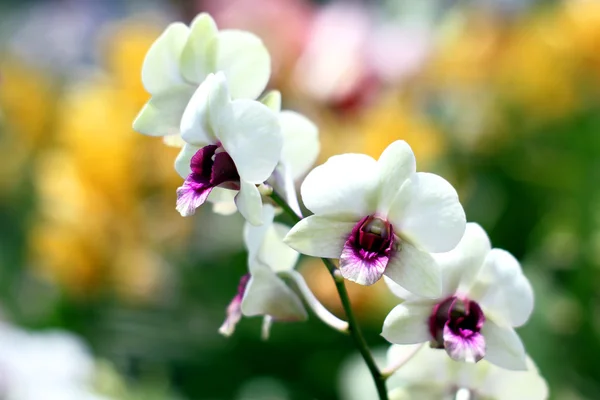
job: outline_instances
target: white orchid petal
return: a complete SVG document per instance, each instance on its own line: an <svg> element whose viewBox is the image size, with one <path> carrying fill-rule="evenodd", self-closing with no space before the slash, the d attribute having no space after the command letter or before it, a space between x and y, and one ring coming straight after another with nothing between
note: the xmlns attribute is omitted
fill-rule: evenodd
<svg viewBox="0 0 600 400"><path fill-rule="evenodd" d="M180 151L175 161L175 169L180 176L185 179L192 173L190 164L192 158L200 148L186 143Z"/></svg>
<svg viewBox="0 0 600 400"><path fill-rule="evenodd" d="M315 257L333 258L336 259L340 257L342 249L356 222L346 222L324 217L314 215L303 219L293 227L284 239L284 241L287 245L301 253Z"/></svg>
<svg viewBox="0 0 600 400"><path fill-rule="evenodd" d="M153 95L158 94L175 86L185 83L181 75L179 67L179 60L184 47L189 35L189 28L182 23L178 22L169 25L157 40L152 44L145 57L142 68L142 82L146 91Z"/></svg>
<svg viewBox="0 0 600 400"><path fill-rule="evenodd" d="M520 264L509 252L499 249L492 249L487 256L483 267L477 277L477 281L472 290L474 299L486 310L508 322L511 326L516 327L523 325L529 318L534 308L534 294L530 283L523 273Z"/></svg>
<svg viewBox="0 0 600 400"><path fill-rule="evenodd" d="M260 102L251 100L234 100L232 104L232 119L228 121L221 119L218 134L224 148L232 158L236 166L241 179L257 184L262 183L267 180L274 170L281 156L282 144L282 137L276 114Z"/></svg>
<svg viewBox="0 0 600 400"><path fill-rule="evenodd" d="M314 213L319 215L344 214L360 218L367 216L376 211L377 163L373 158L362 154L344 154L329 158L328 161L312 170L305 179L301 187L301 193L305 206Z"/></svg>
<svg viewBox="0 0 600 400"><path fill-rule="evenodd" d="M391 206L388 216L394 225L394 229L414 243L418 243L422 248L430 252L444 252L452 250L459 242L464 233L466 222L465 213L460 203L455 189L444 179L438 175L427 173L417 173L401 188Z"/></svg>
<svg viewBox="0 0 600 400"><path fill-rule="evenodd" d="M428 298L436 298L440 296L442 292L442 274L440 268L433 258L429 253L418 249L409 242L404 241L400 243L400 248L390 259L384 274L408 291L416 295Z"/></svg>
<svg viewBox="0 0 600 400"><path fill-rule="evenodd" d="M307 313L299 297L267 266L253 268L252 275L246 289L241 306L242 312L245 316L268 315L276 320L285 321L299 321L307 319Z"/></svg>
<svg viewBox="0 0 600 400"><path fill-rule="evenodd" d="M306 174L317 158L320 148L318 129L314 123L301 114L291 111L283 111L279 113L279 121L283 138L283 146L281 158L283 163L289 168L293 180L296 180Z"/></svg>
<svg viewBox="0 0 600 400"><path fill-rule="evenodd" d="M496 324L493 320L487 319L484 324L481 331L485 339L486 345L486 352L485 359L490 362L502 368L513 370L527 370L525 348L519 337L513 328Z"/></svg>
<svg viewBox="0 0 600 400"><path fill-rule="evenodd" d="M426 342L432 338L428 326L428 320L432 312L434 303L427 301L417 301L413 302L405 302L393 308L384 320L383 329L381 335L390 342L396 344L414 344Z"/></svg>
<svg viewBox="0 0 600 400"><path fill-rule="evenodd" d="M445 253L432 254L434 258L441 268L443 277L443 295L451 295L455 293L460 289L462 291L469 289L483 265L486 257L491 250L491 243L486 233L481 226L475 223L468 223L463 237L455 249Z"/></svg>
<svg viewBox="0 0 600 400"><path fill-rule="evenodd" d="M247 223L244 226L243 234L244 242L248 251L248 256L249 264L252 265L254 261L259 257L259 253L267 235L267 233L272 227L275 211L273 206L269 204L265 204L262 208L261 213L262 224L257 226Z"/></svg>
<svg viewBox="0 0 600 400"><path fill-rule="evenodd" d="M271 71L270 56L262 41L252 33L234 30L224 30L219 32L217 38L212 43L211 49L215 71L223 71L230 85L231 93L233 98L256 99L264 90L269 80Z"/></svg>
<svg viewBox="0 0 600 400"><path fill-rule="evenodd" d="M194 88L187 86L174 86L169 89L161 92L153 96L144 106L137 116L133 123L133 129L140 133L152 136L163 136L179 134L181 118L193 93Z"/></svg>
<svg viewBox="0 0 600 400"><path fill-rule="evenodd" d="M292 270L298 260L299 254L283 242L283 238L289 231L289 227L278 223L273 223L274 213L274 207L268 204L264 204L262 212L262 225L258 226L253 226L247 222L244 228L244 241L248 250L249 266L258 265L255 260L259 261L260 265L266 265L276 272Z"/></svg>
<svg viewBox="0 0 600 400"><path fill-rule="evenodd" d="M383 278L389 289L394 295L401 299L406 300L418 298L418 296L416 296L412 293L408 291L401 286L396 283L388 277L384 276Z"/></svg>
<svg viewBox="0 0 600 400"><path fill-rule="evenodd" d="M235 196L237 195L237 191L216 187L212 191L207 200L213 204L213 212L222 215L231 215L238 211L235 202Z"/></svg>
<svg viewBox="0 0 600 400"><path fill-rule="evenodd" d="M240 190L235 199L235 203L240 213L249 223L256 226L262 224L262 199L257 187L253 184L242 180L240 182Z"/></svg>
<svg viewBox="0 0 600 400"><path fill-rule="evenodd" d="M215 135L214 129L209 120L210 113L209 102L213 93L219 89L218 85L220 85L219 78L215 74L210 74L200 86L195 90L180 119L180 129L182 138L185 142L199 146L203 146L210 143L215 143L218 141Z"/></svg>
<svg viewBox="0 0 600 400"><path fill-rule="evenodd" d="M514 371L503 369L493 366L490 368L491 372L483 384L485 389L485 395L498 400L547 400L549 395L549 390L546 382L540 375L534 363L528 356L526 361L527 367L527 371Z"/></svg>
<svg viewBox="0 0 600 400"><path fill-rule="evenodd" d="M201 13L192 21L188 39L181 53L180 62L181 72L184 78L190 82L197 84L201 84L208 74L215 71L214 60L211 56L210 49L217 36L218 31L215 23L211 16L205 13Z"/></svg>
<svg viewBox="0 0 600 400"><path fill-rule="evenodd" d="M404 141L399 141L394 142L387 147L381 155L378 161L379 177L379 212L387 213L391 204L404 182L413 176L416 171L416 162L414 154L409 145Z"/></svg>

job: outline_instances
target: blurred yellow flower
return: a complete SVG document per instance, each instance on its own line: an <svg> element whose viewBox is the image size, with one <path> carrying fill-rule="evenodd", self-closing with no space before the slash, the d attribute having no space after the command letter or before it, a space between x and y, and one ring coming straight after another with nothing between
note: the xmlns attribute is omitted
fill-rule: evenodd
<svg viewBox="0 0 600 400"><path fill-rule="evenodd" d="M86 81L73 83L58 102L55 138L56 146L42 157L36 167L35 183L40 195L39 216L31 234L32 258L39 271L55 280L73 293L87 295L108 284L126 298L134 300L150 300L165 281L166 267L157 250L171 234L183 232L187 221L175 217L174 194L179 180L172 168L177 149L169 149L159 140L154 140L132 132L131 123L147 96L140 83L139 73L144 55L158 33L136 22L115 26L105 38L111 43L106 57L109 73L92 76ZM152 214L144 209L152 202Z"/></svg>

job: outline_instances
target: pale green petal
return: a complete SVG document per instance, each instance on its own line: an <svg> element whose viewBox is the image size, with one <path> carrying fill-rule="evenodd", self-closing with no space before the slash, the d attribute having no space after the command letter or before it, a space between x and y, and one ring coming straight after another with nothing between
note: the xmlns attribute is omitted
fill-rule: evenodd
<svg viewBox="0 0 600 400"><path fill-rule="evenodd" d="M217 38L212 44L211 50L214 61L214 71L224 71L230 86L231 94L234 99L244 98L249 99L256 99L264 90L269 80L271 71L270 58L268 51L260 39L252 33L234 30L219 31Z"/></svg>
<svg viewBox="0 0 600 400"><path fill-rule="evenodd" d="M141 133L152 136L160 136L175 135L179 134L182 116L194 91L191 86L174 86L153 96L142 109L136 118L133 123L133 129Z"/></svg>
<svg viewBox="0 0 600 400"><path fill-rule="evenodd" d="M215 72L214 60L211 56L210 49L218 33L217 27L211 16L205 13L201 13L191 22L189 37L182 51L180 60L181 72L184 78L192 83L200 85L210 73Z"/></svg>
<svg viewBox="0 0 600 400"><path fill-rule="evenodd" d="M142 68L142 82L145 88L150 94L155 95L171 88L185 83L181 74L179 67L179 60L189 34L189 28L182 23L177 22L169 25L161 35L151 46L146 55Z"/></svg>

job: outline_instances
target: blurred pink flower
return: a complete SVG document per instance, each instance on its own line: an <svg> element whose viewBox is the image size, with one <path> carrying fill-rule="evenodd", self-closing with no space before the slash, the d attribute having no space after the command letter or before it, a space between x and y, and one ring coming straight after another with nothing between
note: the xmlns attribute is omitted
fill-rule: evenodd
<svg viewBox="0 0 600 400"><path fill-rule="evenodd" d="M197 1L199 5L197 11L207 11L212 15L220 28L225 29L232 29L247 30L257 35L264 41L272 56L272 79L278 81L295 63L306 43L314 10L314 6L308 0L205 0Z"/></svg>

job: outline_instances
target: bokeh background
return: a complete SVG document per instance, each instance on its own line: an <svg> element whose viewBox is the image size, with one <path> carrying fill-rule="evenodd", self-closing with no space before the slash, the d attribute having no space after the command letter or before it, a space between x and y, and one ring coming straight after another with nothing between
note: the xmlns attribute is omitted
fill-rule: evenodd
<svg viewBox="0 0 600 400"><path fill-rule="evenodd" d="M339 399L339 368L354 352L350 339L328 329L312 316L308 323L275 325L268 343L260 339L260 318L242 320L231 339L216 333L246 265L239 216L216 216L207 207L192 218L182 219L175 210L175 190L181 181L171 166L178 149L132 131L131 122L148 97L140 82L140 67L147 48L170 21L189 22L200 11L210 11L220 27L250 30L262 38L273 55L273 74L270 86L282 90L285 107L305 113L321 127L322 161L335 153L364 152L376 157L392 140L406 139L417 154L418 169L440 173L456 186L469 218L487 228L494 245L511 251L521 262L537 293L533 319L518 332L550 386L553 400L600 399L600 42L600 2L593 0L548 1L520 0L384 0L374 1L245 0L167 1L84 0L0 1L0 319L28 333L56 329L74 334L84 343L94 368L88 380L91 392L114 399ZM386 346L379 334L384 316L395 305L384 284L366 288L348 284L360 321L373 348ZM299 268L318 297L334 312L343 315L326 268L305 258ZM44 345L26 355L26 365L44 352ZM67 363L61 354L51 356L56 367Z"/></svg>

